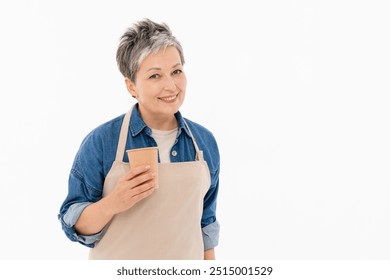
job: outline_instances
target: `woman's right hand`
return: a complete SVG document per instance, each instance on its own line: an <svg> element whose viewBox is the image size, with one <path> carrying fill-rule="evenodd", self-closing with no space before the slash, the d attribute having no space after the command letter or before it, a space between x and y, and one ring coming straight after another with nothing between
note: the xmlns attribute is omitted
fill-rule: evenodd
<svg viewBox="0 0 390 280"><path fill-rule="evenodd" d="M150 170L150 167L144 166L139 166L131 170L119 179L115 187L111 193L97 202L90 204L85 208L74 226L79 235L90 235L95 234L102 230L112 218L116 214L120 213L132 207L138 202L152 194L157 186L156 177Z"/></svg>
<svg viewBox="0 0 390 280"><path fill-rule="evenodd" d="M119 179L115 187L111 193L105 198L109 211L111 212L110 214L114 215L120 213L129 209L137 203L152 194L157 187L156 174L153 174L150 169L150 166L144 165L133 168Z"/></svg>

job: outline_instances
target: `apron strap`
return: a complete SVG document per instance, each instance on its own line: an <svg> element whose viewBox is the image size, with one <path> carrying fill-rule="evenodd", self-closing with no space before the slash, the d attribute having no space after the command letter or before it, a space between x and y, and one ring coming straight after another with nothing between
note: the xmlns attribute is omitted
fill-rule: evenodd
<svg viewBox="0 0 390 280"><path fill-rule="evenodd" d="M123 159L125 151L127 138L128 134L129 125L130 121L130 117L134 106L132 106L128 112L126 114L123 120L120 133L118 145L116 155L115 161L123 162Z"/></svg>
<svg viewBox="0 0 390 280"><path fill-rule="evenodd" d="M192 133L189 127L184 118L183 119L183 120L189 132L193 142L196 152L196 158L195 160L205 161L204 160L203 153L204 152L200 150Z"/></svg>
<svg viewBox="0 0 390 280"><path fill-rule="evenodd" d="M122 162L125 151L128 132L130 121L131 114L134 107L134 104L126 114L123 120L121 127L116 155L115 161L117 161ZM204 161L203 153L204 152L200 150L192 133L184 118L183 119L183 120L190 134L190 136L193 142L196 152L196 156L195 160L202 161Z"/></svg>

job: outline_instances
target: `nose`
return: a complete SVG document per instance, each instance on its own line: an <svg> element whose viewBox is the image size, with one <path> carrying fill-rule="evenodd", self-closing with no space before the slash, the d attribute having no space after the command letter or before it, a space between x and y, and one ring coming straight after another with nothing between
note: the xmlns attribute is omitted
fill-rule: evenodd
<svg viewBox="0 0 390 280"><path fill-rule="evenodd" d="M170 91L175 91L176 89L176 85L175 80L171 77L167 77L165 82L164 89Z"/></svg>

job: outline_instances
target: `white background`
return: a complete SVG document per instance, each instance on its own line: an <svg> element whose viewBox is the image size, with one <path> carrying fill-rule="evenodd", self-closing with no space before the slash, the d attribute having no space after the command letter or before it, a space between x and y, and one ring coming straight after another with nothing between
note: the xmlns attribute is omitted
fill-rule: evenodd
<svg viewBox="0 0 390 280"><path fill-rule="evenodd" d="M84 136L98 125L127 111L134 101L126 91L123 79L116 65L115 54L119 38L128 26L143 18L166 22L183 45L187 63L185 69L188 79L187 98L181 110L183 115L209 128L214 134L219 144L221 156L220 192L218 206L218 218L221 224L220 244L216 251L218 259L390 259L390 96L390 69L389 10L383 1L168 1L0 1L0 119L1 123L0 154L1 199L0 204L0 259L87 259L88 249L66 238L57 219L58 210L67 193L67 179L74 156Z"/></svg>

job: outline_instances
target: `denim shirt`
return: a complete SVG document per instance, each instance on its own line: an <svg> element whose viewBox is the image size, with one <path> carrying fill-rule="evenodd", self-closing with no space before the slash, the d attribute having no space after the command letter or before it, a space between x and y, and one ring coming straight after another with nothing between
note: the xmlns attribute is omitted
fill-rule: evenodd
<svg viewBox="0 0 390 280"><path fill-rule="evenodd" d="M84 208L93 203L99 201L102 197L104 181L115 159L122 122L124 118L124 114L99 126L90 132L84 139L76 155L70 172L68 184L68 194L60 208L58 218L67 237L72 241L78 242L88 247L94 247L95 242L101 238L105 229L93 235L79 235L75 230L74 226ZM202 126L185 118L187 124L204 156L209 168L211 180L211 185L204 198L203 212L201 222L202 232L205 250L213 248L218 245L219 233L219 224L216 218L216 205L219 186L219 179L220 161L218 147L215 139L211 132ZM152 130L143 122L136 103L132 112L126 146L126 150L138 148L158 146L151 136ZM170 153L170 162L177 162L194 161L196 156L195 148L182 116L179 111L175 115L178 122L178 134ZM124 152L123 161L128 162L127 154Z"/></svg>

